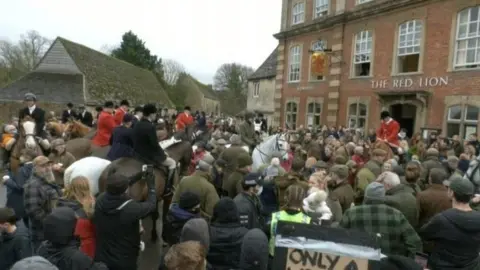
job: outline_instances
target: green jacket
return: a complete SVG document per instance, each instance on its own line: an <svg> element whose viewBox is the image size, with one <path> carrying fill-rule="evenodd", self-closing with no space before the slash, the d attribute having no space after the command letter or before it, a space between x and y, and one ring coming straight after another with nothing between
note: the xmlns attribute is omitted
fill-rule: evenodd
<svg viewBox="0 0 480 270"><path fill-rule="evenodd" d="M377 161L370 160L365 164L363 168L360 169L356 175L355 183L354 187L356 204L359 204L363 202L363 198L366 187L372 182L376 180L376 178L380 175L381 171L381 166Z"/></svg>
<svg viewBox="0 0 480 270"><path fill-rule="evenodd" d="M195 193L199 196L200 200L200 205L201 211L209 217L213 216L213 209L216 204L219 200L218 194L214 186L211 182L211 177L209 173L204 172L200 171L196 171L193 175L182 178L175 191L173 198L172 203L178 203L180 196L183 192L189 191Z"/></svg>
<svg viewBox="0 0 480 270"><path fill-rule="evenodd" d="M376 236L377 234L382 254L388 255L399 255L414 258L416 252L422 252L422 242L417 233L402 213L396 209L386 205L382 202L367 202L365 204L353 207L346 211L340 223L340 227L348 229L354 229L364 231Z"/></svg>
<svg viewBox="0 0 480 270"><path fill-rule="evenodd" d="M256 145L256 134L254 129L254 125L253 123L249 123L246 121L239 126L239 135L241 136L241 140L247 145L249 146L253 146Z"/></svg>
<svg viewBox="0 0 480 270"><path fill-rule="evenodd" d="M419 220L419 210L417 205L417 201L412 192L411 188L401 184L395 187L394 187L386 192L385 203L390 206L398 210L403 213L413 228L417 228Z"/></svg>
<svg viewBox="0 0 480 270"><path fill-rule="evenodd" d="M237 169L232 173L230 175L226 181L223 181L222 185L222 189L227 192L229 197L233 199L235 196L243 191L242 184L243 181L245 176L248 172L241 170Z"/></svg>

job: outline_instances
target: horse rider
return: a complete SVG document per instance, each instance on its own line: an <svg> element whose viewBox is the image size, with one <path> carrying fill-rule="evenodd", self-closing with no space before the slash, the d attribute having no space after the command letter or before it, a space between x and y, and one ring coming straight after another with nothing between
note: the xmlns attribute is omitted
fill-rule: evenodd
<svg viewBox="0 0 480 270"><path fill-rule="evenodd" d="M250 152L253 152L253 150L256 146L258 140L256 134L254 125L253 120L255 115L251 112L246 112L245 115L245 121L239 125L239 135L241 136L241 140L250 148Z"/></svg>
<svg viewBox="0 0 480 270"><path fill-rule="evenodd" d="M155 125L157 110L156 106L153 104L146 104L143 108L143 118L135 124L132 135L133 141L134 155L141 160L161 169L162 165L168 167L168 174L165 189L164 196L169 195L172 191L173 178L175 174L176 165L176 161L168 156L160 146L158 142Z"/></svg>
<svg viewBox="0 0 480 270"><path fill-rule="evenodd" d="M114 116L112 114L114 109L114 105L112 101L106 101L102 110L99 114L97 122L97 131L95 135L92 140L93 144L100 147L108 146L113 132L113 129L117 126L115 122Z"/></svg>
<svg viewBox="0 0 480 270"><path fill-rule="evenodd" d="M86 109L84 105L81 105L79 108L80 111L79 112L77 115L77 120L78 120L83 124L89 127L92 127L93 125L93 114L86 110Z"/></svg>
<svg viewBox="0 0 480 270"><path fill-rule="evenodd" d="M61 120L63 124L67 123L70 118L76 118L77 116L76 112L73 109L74 105L70 102L67 104L67 108L62 112L62 116Z"/></svg>
<svg viewBox="0 0 480 270"><path fill-rule="evenodd" d="M120 106L115 112L114 119L115 117L115 122L117 126L122 124L124 115L128 112L130 104L129 103L127 100L122 100L120 104Z"/></svg>
<svg viewBox="0 0 480 270"><path fill-rule="evenodd" d="M185 132L185 131L188 126L193 124L194 122L193 116L191 114L191 109L189 106L185 106L184 111L184 112L178 114L176 120L176 131L178 132L182 131Z"/></svg>
<svg viewBox="0 0 480 270"><path fill-rule="evenodd" d="M400 126L398 122L391 117L389 111L381 111L381 117L382 121L380 126L376 133L376 139L382 141L386 143L391 147L394 154L401 154L404 152L400 148L398 139L398 135L400 130Z"/></svg>
<svg viewBox="0 0 480 270"><path fill-rule="evenodd" d="M44 130L45 126L45 111L42 109L36 106L37 97L32 93L26 93L24 96L24 100L27 107L24 108L19 111L19 126L24 117L29 116L35 121L36 132L36 136L39 137L39 143L43 149L47 150L50 148L50 144L47 138L47 132Z"/></svg>

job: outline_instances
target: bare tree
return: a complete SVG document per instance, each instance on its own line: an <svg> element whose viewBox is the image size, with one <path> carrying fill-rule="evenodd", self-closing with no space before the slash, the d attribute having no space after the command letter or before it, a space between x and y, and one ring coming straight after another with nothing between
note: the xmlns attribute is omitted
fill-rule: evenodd
<svg viewBox="0 0 480 270"><path fill-rule="evenodd" d="M177 81L181 73L185 72L185 70L184 66L180 63L174 60L170 59L165 59L167 60L163 60L163 74L165 82L170 85L174 85Z"/></svg>
<svg viewBox="0 0 480 270"><path fill-rule="evenodd" d="M230 115L234 115L246 108L247 98L248 77L254 72L253 68L235 63L227 63L220 66L217 70L214 76L214 83L213 88L222 93L221 98L222 108L224 112Z"/></svg>
<svg viewBox="0 0 480 270"><path fill-rule="evenodd" d="M99 50L101 52L107 55L111 55L113 50L115 50L118 46L106 44L103 44Z"/></svg>
<svg viewBox="0 0 480 270"><path fill-rule="evenodd" d="M21 36L17 43L13 43L7 40L0 40L0 60L8 67L17 69L26 72L33 70L39 62L51 44L51 40L42 36L36 31L32 30Z"/></svg>

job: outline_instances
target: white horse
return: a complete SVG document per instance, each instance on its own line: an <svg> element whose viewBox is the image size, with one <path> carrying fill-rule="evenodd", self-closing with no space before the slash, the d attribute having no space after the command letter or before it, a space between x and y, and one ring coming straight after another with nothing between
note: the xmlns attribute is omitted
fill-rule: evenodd
<svg viewBox="0 0 480 270"><path fill-rule="evenodd" d="M65 170L64 175L64 184L65 186L69 185L74 178L78 176L83 176L87 178L89 182L90 186L91 195L94 196L99 193L99 180L101 175L107 166L111 163L109 160L103 159L97 157L89 156L91 157L86 157L77 161L72 164Z"/></svg>
<svg viewBox="0 0 480 270"><path fill-rule="evenodd" d="M37 145L36 138L36 124L34 120L29 119L22 122L22 126L25 133L25 147L29 149L36 149Z"/></svg>
<svg viewBox="0 0 480 270"><path fill-rule="evenodd" d="M252 153L253 165L252 171L257 171L260 166L264 164L269 164L272 158L273 152L280 152L283 159L288 159L288 155L289 145L287 136L287 133L277 134L265 138L263 142L256 146Z"/></svg>

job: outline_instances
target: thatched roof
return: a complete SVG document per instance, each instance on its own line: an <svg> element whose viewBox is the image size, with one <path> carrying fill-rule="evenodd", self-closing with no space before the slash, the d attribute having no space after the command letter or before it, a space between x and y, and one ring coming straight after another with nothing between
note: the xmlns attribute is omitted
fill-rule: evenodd
<svg viewBox="0 0 480 270"><path fill-rule="evenodd" d="M58 37L56 41L60 41L72 59L85 77L85 93L86 103L102 103L106 100L118 100L126 99L135 104L142 104L150 102L161 103L167 106L174 106L167 94L151 71L137 67L129 63L109 56L80 44Z"/></svg>

